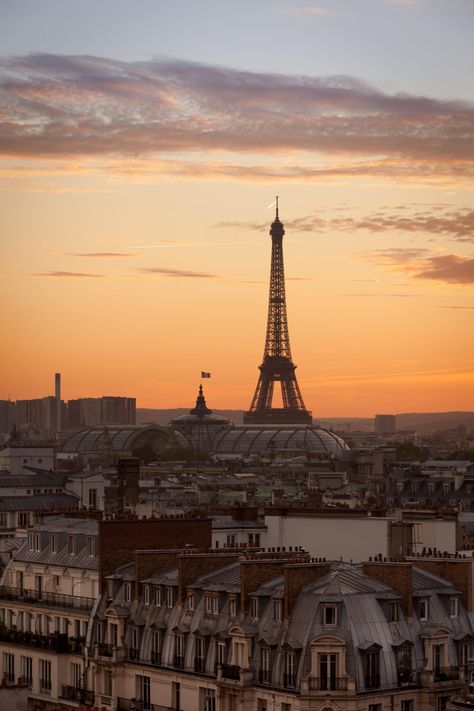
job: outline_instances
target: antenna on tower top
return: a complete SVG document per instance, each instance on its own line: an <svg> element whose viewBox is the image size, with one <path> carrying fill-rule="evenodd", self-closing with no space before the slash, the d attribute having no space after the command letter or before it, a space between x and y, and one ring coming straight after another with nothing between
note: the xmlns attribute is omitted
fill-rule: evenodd
<svg viewBox="0 0 474 711"><path fill-rule="evenodd" d="M276 202L275 200L276 206L276 220L280 219L279 218L279 209L278 202L279 198L280 197L276 196Z"/></svg>

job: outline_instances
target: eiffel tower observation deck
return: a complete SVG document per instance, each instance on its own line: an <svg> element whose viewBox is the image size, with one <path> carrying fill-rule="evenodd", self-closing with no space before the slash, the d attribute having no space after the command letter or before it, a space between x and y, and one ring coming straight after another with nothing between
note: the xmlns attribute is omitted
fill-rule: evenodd
<svg viewBox="0 0 474 711"><path fill-rule="evenodd" d="M270 230L272 241L271 266L267 325L263 362L259 367L260 373L256 389L249 409L244 415L244 424L295 424L306 425L312 423L312 415L305 407L295 373L296 366L292 360L289 337L286 305L283 248L284 225L279 218L278 196L276 202L276 215ZM281 407L272 407L275 382L281 387Z"/></svg>

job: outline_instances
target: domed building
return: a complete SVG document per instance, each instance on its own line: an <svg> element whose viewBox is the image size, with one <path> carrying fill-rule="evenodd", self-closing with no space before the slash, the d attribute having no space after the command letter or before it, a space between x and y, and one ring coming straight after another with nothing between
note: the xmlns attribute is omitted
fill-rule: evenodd
<svg viewBox="0 0 474 711"><path fill-rule="evenodd" d="M285 459L301 456L312 458L343 458L351 449L339 435L312 424L303 425L297 424L276 424L234 425L228 418L215 414L207 407L202 385L200 385L195 407L187 414L173 419L170 423L170 427L177 431L177 436L184 446L197 453L208 453L221 460L243 459L271 459L278 458Z"/></svg>

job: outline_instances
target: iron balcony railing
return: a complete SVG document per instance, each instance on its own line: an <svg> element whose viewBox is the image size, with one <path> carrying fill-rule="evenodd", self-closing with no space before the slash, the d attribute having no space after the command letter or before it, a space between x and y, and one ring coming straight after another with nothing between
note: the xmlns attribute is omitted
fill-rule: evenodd
<svg viewBox="0 0 474 711"><path fill-rule="evenodd" d="M113 655L113 645L108 643L97 643L96 646L97 655L103 657L111 658Z"/></svg>
<svg viewBox="0 0 474 711"><path fill-rule="evenodd" d="M84 642L83 638L70 638L65 634L54 633L50 635L39 635L39 634L6 628L0 628L0 640L23 646L32 647L43 649L58 653L82 653L84 646Z"/></svg>
<svg viewBox="0 0 474 711"><path fill-rule="evenodd" d="M205 670L205 660L204 658L196 657L194 661L194 671L199 673L203 673Z"/></svg>
<svg viewBox="0 0 474 711"><path fill-rule="evenodd" d="M66 700L75 701L85 706L94 706L94 692L88 690L73 686L67 685L62 685L61 688L60 698Z"/></svg>
<svg viewBox="0 0 474 711"><path fill-rule="evenodd" d="M88 610L92 609L95 599L93 598L57 593L48 592L5 586L0 586L0 600L15 600L27 603L33 603L48 606Z"/></svg>
<svg viewBox="0 0 474 711"><path fill-rule="evenodd" d="M288 687L292 688L296 686L296 674L292 673L286 673L288 674L284 674L283 680L284 684L284 687L288 688Z"/></svg>
<svg viewBox="0 0 474 711"><path fill-rule="evenodd" d="M132 699L127 699L119 697L117 699L116 711L178 711L170 707L151 703L147 701Z"/></svg>
<svg viewBox="0 0 474 711"><path fill-rule="evenodd" d="M309 689L313 691L347 691L347 677L336 677L328 676L330 677L323 676L325 677L309 677Z"/></svg>
<svg viewBox="0 0 474 711"><path fill-rule="evenodd" d="M10 672L4 672L3 677L4 680L11 683L15 681L15 674Z"/></svg>
<svg viewBox="0 0 474 711"><path fill-rule="evenodd" d="M152 650L151 653L151 663L157 665L161 665L161 652L156 650Z"/></svg>
<svg viewBox="0 0 474 711"><path fill-rule="evenodd" d="M134 647L128 647L126 651L126 656L128 660L133 661L138 661L139 659L139 649Z"/></svg>
<svg viewBox="0 0 474 711"><path fill-rule="evenodd" d="M265 684L270 684L271 682L271 670L269 669L260 669L259 671L258 678L260 683Z"/></svg>
<svg viewBox="0 0 474 711"><path fill-rule="evenodd" d="M222 664L221 667L221 673L223 678L234 680L240 680L240 673L241 667L236 665Z"/></svg>
<svg viewBox="0 0 474 711"><path fill-rule="evenodd" d="M173 658L173 666L177 668L184 668L184 656L175 654Z"/></svg>
<svg viewBox="0 0 474 711"><path fill-rule="evenodd" d="M402 669L404 670L398 670L397 676L398 682L399 687L415 687L420 685L419 673L417 671Z"/></svg>
<svg viewBox="0 0 474 711"><path fill-rule="evenodd" d="M459 667L453 666L449 666L445 667L439 667L434 669L433 674L433 678L435 682L440 682L459 679Z"/></svg>

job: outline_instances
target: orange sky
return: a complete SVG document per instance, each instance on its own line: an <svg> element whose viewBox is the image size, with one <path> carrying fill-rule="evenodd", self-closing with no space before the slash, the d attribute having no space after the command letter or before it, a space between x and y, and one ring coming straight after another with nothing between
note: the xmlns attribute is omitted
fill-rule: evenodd
<svg viewBox="0 0 474 711"><path fill-rule="evenodd" d="M316 417L371 416L379 412L474 410L473 193L474 105L451 97L446 87L433 99L411 83L408 73L397 78L399 91L348 76L316 76L314 71L261 71L227 66L219 56L196 60L136 59L85 55L66 56L52 46L50 54L0 57L0 144L3 332L0 377L0 398L22 399L52 394L54 371L62 372L64 399L105 394L135 396L139 407L193 406L201 369L213 373L205 388L209 407L248 409L256 383L264 346L271 242L268 232L275 193L280 196L280 216L286 228L284 243L290 340L304 402ZM393 9L385 2L386 13L423 12L419 7ZM299 21L295 14L273 20L288 25Z"/></svg>

